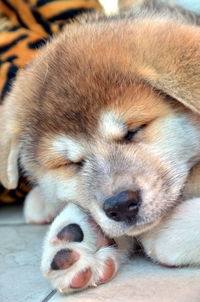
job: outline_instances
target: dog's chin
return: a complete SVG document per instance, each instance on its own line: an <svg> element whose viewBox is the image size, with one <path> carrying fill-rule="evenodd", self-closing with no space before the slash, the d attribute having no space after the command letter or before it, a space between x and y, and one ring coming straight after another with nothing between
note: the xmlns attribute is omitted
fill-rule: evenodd
<svg viewBox="0 0 200 302"><path fill-rule="evenodd" d="M106 235L112 238L116 237L120 237L124 235L132 236L136 236L148 231L158 225L162 218L162 217L155 219L151 219L143 217L141 217L137 220L128 223L126 222L120 222L112 220L106 216L103 210L99 208L96 204L93 204L89 212L93 218L96 222L101 228Z"/></svg>
<svg viewBox="0 0 200 302"><path fill-rule="evenodd" d="M145 223L141 223L139 224L135 223L131 225L120 222L111 222L111 224L102 226L101 227L106 234L110 237L120 237L124 235L131 236L137 236L148 231L158 225L161 220L162 219L157 219L157 220Z"/></svg>
<svg viewBox="0 0 200 302"><path fill-rule="evenodd" d="M161 220L162 219L157 219L157 220L142 224L137 224L133 226L130 227L125 233L126 235L131 236L136 236L141 235L141 234L146 232L158 225Z"/></svg>

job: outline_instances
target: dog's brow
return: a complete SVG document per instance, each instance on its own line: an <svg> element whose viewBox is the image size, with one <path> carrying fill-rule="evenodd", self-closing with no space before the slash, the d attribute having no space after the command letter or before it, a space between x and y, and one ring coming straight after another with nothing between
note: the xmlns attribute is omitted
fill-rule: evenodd
<svg viewBox="0 0 200 302"><path fill-rule="evenodd" d="M110 112L105 112L101 115L100 120L99 126L100 132L102 135L109 139L118 139L122 137L126 134L127 130L127 126L126 125L122 120L115 112L109 111Z"/></svg>
<svg viewBox="0 0 200 302"><path fill-rule="evenodd" d="M63 134L61 134L54 138L54 139L52 143L52 147L54 151L55 152L65 156L71 161L75 161L75 162L79 160L83 157L83 153L84 149L80 142L79 142L73 138L67 136Z"/></svg>

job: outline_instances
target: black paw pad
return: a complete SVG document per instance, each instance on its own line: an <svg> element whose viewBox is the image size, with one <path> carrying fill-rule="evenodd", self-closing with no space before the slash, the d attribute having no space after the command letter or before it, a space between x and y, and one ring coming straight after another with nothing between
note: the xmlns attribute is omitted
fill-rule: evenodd
<svg viewBox="0 0 200 302"><path fill-rule="evenodd" d="M83 241L84 235L82 230L78 224L70 224L66 226L58 233L57 238L61 240L65 240L71 242L79 242Z"/></svg>
<svg viewBox="0 0 200 302"><path fill-rule="evenodd" d="M51 264L51 269L54 270L61 270L69 268L72 265L80 258L80 255L76 252L72 250L68 249L61 249L63 250L59 250L54 257L54 258Z"/></svg>

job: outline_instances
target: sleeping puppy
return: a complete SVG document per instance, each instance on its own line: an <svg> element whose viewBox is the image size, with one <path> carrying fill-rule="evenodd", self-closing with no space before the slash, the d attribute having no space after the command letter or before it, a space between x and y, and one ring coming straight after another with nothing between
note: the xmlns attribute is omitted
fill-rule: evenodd
<svg viewBox="0 0 200 302"><path fill-rule="evenodd" d="M43 272L61 292L68 293L108 281L113 278L134 247L134 237L142 244L147 255L157 262L170 266L200 264L200 198L200 175L199 171L200 151L200 33L198 25L200 19L191 13L153 1L149 1L113 17L87 16L71 25L62 33L41 50L38 57L18 76L12 91L1 108L1 180L5 187L12 189L16 187L18 182L18 165L35 186L26 198L25 213L27 222L40 223L48 222L60 213L53 222L45 240L42 264Z"/></svg>

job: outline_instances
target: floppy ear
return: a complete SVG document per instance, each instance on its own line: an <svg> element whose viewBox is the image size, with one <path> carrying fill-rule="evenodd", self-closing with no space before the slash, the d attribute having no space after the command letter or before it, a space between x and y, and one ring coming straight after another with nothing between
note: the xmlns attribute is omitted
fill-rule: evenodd
<svg viewBox="0 0 200 302"><path fill-rule="evenodd" d="M141 77L147 81L154 87L171 96L195 112L200 113L200 27L175 23L174 21L150 18L135 23L130 40L130 44L129 51L132 51L133 59L127 63L127 69L136 72Z"/></svg>
<svg viewBox="0 0 200 302"><path fill-rule="evenodd" d="M0 141L0 181L5 188L9 189L13 189L17 188L19 175L18 168L18 161L20 145L19 139L19 135L20 131L16 121L15 114L15 107L12 101L12 97L11 96L4 100L4 104L0 108L0 134L1 132Z"/></svg>

